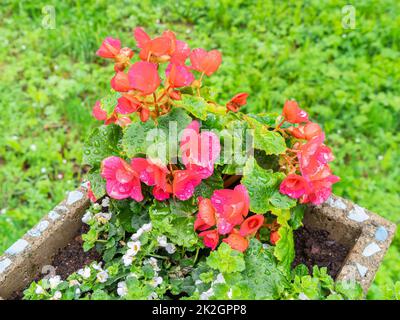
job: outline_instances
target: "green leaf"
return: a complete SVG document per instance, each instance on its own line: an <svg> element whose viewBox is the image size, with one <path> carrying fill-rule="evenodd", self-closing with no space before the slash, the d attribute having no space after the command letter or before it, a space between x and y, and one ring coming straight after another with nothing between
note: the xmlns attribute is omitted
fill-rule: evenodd
<svg viewBox="0 0 400 320"><path fill-rule="evenodd" d="M302 222L303 220L305 208L305 205L297 205L291 209L291 217L289 223L291 227L295 230L302 226L303 224Z"/></svg>
<svg viewBox="0 0 400 320"><path fill-rule="evenodd" d="M249 193L250 199L250 211L261 214L274 209L287 209L296 204L296 202L289 198L280 194L279 189L280 182L284 178L284 174L279 172L275 172L261 168L253 158L249 158L244 168L242 182L246 187Z"/></svg>
<svg viewBox="0 0 400 320"><path fill-rule="evenodd" d="M194 197L196 198L200 196L204 198L210 198L215 190L224 188L224 183L221 175L218 170L214 170L214 171L213 175L208 178L204 180L203 179L201 183L195 190Z"/></svg>
<svg viewBox="0 0 400 320"><path fill-rule="evenodd" d="M120 156L119 142L122 136L122 131L120 127L112 124L107 126L104 125L94 129L87 140L84 146L83 157L83 164L89 165L93 168L99 168L102 160L110 156Z"/></svg>
<svg viewBox="0 0 400 320"><path fill-rule="evenodd" d="M292 263L295 255L294 244L293 234L293 230L288 226L281 226L278 231L280 237L275 246L274 254L286 271L289 272Z"/></svg>
<svg viewBox="0 0 400 320"><path fill-rule="evenodd" d="M101 106L102 109L107 112L108 117L111 116L114 111L116 104L117 106L117 101L120 96L121 98L121 94L118 92L113 91L106 96L104 97L100 100Z"/></svg>
<svg viewBox="0 0 400 320"><path fill-rule="evenodd" d="M182 96L182 100L178 101L177 104L186 110L197 118L202 120L206 120L207 116L207 101L203 98L198 96L183 94Z"/></svg>
<svg viewBox="0 0 400 320"><path fill-rule="evenodd" d="M122 148L126 153L128 158L132 158L140 154L146 154L148 147L152 141L150 143L151 138L153 134L157 137L157 131L151 131L156 129L153 119L150 119L146 122L134 122L129 125L123 137L122 142Z"/></svg>
<svg viewBox="0 0 400 320"><path fill-rule="evenodd" d="M218 270L222 273L230 273L243 271L245 268L245 263L244 258L242 253L236 250L231 249L229 245L225 243L221 243L216 251L212 251L207 259L207 265L214 269Z"/></svg>
<svg viewBox="0 0 400 320"><path fill-rule="evenodd" d="M90 172L87 174L87 178L90 183L90 186L93 193L96 198L96 199L100 199L102 197L106 194L106 182L101 176L99 172Z"/></svg>
<svg viewBox="0 0 400 320"><path fill-rule="evenodd" d="M277 155L285 152L287 147L286 146L285 140L279 132L272 131L268 130L268 127L262 124L256 120L250 117L245 117L250 126L250 128L254 129L254 148L262 150L268 155L273 154Z"/></svg>

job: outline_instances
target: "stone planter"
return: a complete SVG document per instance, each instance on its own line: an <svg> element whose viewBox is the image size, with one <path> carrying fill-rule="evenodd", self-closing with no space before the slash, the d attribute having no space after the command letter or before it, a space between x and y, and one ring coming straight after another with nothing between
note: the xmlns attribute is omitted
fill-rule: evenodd
<svg viewBox="0 0 400 320"><path fill-rule="evenodd" d="M336 279L341 280L355 280L360 282L366 293L382 260L391 242L395 232L396 226L383 218L356 205L349 201L336 196L332 196L327 202L320 206L310 206L305 213L304 224L310 228L328 230L331 238L351 249ZM84 189L69 192L67 198L57 206L19 240L10 247L0 259L0 298L9 299L14 292L24 289L36 277L41 273L43 267L50 264L53 256L75 236L82 223L81 219L90 202L87 197Z"/></svg>

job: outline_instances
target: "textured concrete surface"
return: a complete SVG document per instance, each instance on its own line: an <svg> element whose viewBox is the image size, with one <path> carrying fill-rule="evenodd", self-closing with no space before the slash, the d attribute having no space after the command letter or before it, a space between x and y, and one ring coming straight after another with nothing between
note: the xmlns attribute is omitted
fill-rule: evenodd
<svg viewBox="0 0 400 320"><path fill-rule="evenodd" d="M90 202L87 197L85 188L80 188L82 189L69 192L66 199L58 205L51 211L34 227L30 230L20 239L14 243L11 247L6 250L4 255L0 257L0 297L6 299L11 296L13 292L23 289L39 274L44 266L50 264L53 257L59 249L65 247L81 226L81 219L84 213L89 206Z"/></svg>

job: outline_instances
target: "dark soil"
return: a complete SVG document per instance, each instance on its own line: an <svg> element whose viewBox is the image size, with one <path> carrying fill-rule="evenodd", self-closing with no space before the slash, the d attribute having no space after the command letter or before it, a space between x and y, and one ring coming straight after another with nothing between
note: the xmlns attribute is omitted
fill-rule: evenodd
<svg viewBox="0 0 400 320"><path fill-rule="evenodd" d="M55 274L60 276L64 280L71 274L94 261L101 261L101 256L94 248L87 252L84 252L82 245L83 244L82 235L88 231L89 228L85 223L81 228L78 233L67 245L67 246L59 250L59 251L54 257L52 261L51 265L55 267ZM22 299L24 290L19 291L14 293L10 298L10 300L18 300ZM33 281L39 281L43 276L39 275Z"/></svg>
<svg viewBox="0 0 400 320"><path fill-rule="evenodd" d="M350 249L335 241L329 238L329 232L325 230L316 230L306 227L302 227L294 232L295 244L295 258L293 263L293 267L302 264L306 265L311 273L314 265L321 267L327 267L329 274L334 278L336 277L342 266L346 257Z"/></svg>

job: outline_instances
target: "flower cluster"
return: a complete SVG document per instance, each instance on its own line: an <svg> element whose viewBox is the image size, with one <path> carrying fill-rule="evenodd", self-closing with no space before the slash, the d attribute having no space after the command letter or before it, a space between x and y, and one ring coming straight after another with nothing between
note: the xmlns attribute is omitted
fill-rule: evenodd
<svg viewBox="0 0 400 320"><path fill-rule="evenodd" d="M145 158L133 158L130 163L116 156L112 156L107 158L102 161L101 172L102 177L106 180L106 189L109 196L115 199L122 199L131 198L139 202L144 198L142 193L141 182L153 188L152 192L155 199L162 201L168 199L171 194L182 201L189 199L193 194L196 187L200 184L202 180L208 178L213 174L214 164L220 153L220 144L218 136L212 132L206 131L200 132L200 125L198 121L192 121L184 131L181 140L180 147L182 154L182 159L185 169L174 168L171 164L169 168L158 161Z"/></svg>
<svg viewBox="0 0 400 320"><path fill-rule="evenodd" d="M298 104L294 101L287 101L284 106L282 115L283 115L282 125L284 121L294 124L300 124L296 127L292 126L285 130L294 137L306 141L295 143L291 151L295 156L289 159L289 163L290 169L289 173L280 186L280 192L296 199L300 199L300 203L312 203L318 205L322 203L328 199L332 191L332 185L339 181L339 177L333 175L328 163L334 159L331 149L324 144L325 136L319 125L310 121L306 112L299 108Z"/></svg>
<svg viewBox="0 0 400 320"><path fill-rule="evenodd" d="M199 209L196 220L194 224L194 229L200 231L199 236L202 237L205 245L213 250L219 245L220 235L229 235L222 240L234 249L242 252L246 250L249 244L248 238L256 233L263 224L264 220L264 215L253 215L247 218L249 211L249 205L250 199L246 187L240 184L236 186L233 190L229 189L215 190L210 199L204 198L199 198ZM217 226L213 229L209 229L215 226Z"/></svg>
<svg viewBox="0 0 400 320"><path fill-rule="evenodd" d="M143 122L147 121L149 117L156 118L161 114L168 112L174 100L181 100L181 93L177 88L187 87L200 88L204 75L210 76L217 71L222 61L221 53L217 50L206 51L200 48L191 50L187 43L176 39L175 34L167 29L161 36L152 39L143 29L138 27L134 30L133 34L139 49L139 61L131 62L134 53L132 49L126 47L122 48L120 40L109 37L105 39L97 52L98 56L109 59L113 59L115 63L114 68L115 74L111 81L111 88L121 94L113 110L109 112L103 108L101 101L96 102L92 113L95 118L102 121L106 124L115 123L121 126L128 125L131 121L130 114L137 113ZM167 63L164 80L162 82L159 73L161 63ZM200 72L200 77L196 81L193 71ZM242 97L239 102L232 104L232 108L244 102ZM189 57L191 65L186 65L186 61Z"/></svg>

